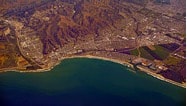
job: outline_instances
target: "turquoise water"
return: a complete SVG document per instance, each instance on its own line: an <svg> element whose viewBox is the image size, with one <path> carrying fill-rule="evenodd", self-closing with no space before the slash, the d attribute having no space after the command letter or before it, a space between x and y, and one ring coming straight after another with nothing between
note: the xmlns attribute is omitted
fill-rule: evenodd
<svg viewBox="0 0 187 106"><path fill-rule="evenodd" d="M61 64L57 65L52 71L40 73L25 73L9 72L0 74L0 106L59 106L138 106L177 106L185 106L185 89L159 80L152 77L141 72L136 73L129 71L129 69L119 64L107 61L99 60L95 59L77 58L72 59L68 59L64 60Z"/></svg>

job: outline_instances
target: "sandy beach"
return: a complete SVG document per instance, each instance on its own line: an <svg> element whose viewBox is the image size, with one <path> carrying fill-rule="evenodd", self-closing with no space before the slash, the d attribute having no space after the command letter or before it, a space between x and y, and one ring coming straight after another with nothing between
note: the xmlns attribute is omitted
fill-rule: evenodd
<svg viewBox="0 0 187 106"><path fill-rule="evenodd" d="M184 84L173 81L169 79L165 78L162 76L153 72L149 69L141 66L137 66L137 67L139 70L144 72L154 77L163 81L165 81L172 84L185 88L186 88L186 84L184 82Z"/></svg>
<svg viewBox="0 0 187 106"><path fill-rule="evenodd" d="M137 66L137 67L139 70L140 71L147 73L147 74L152 76L160 80L165 81L172 84L185 88L186 88L186 84L184 82L184 84L173 81L169 79L165 78L162 76L153 72L149 69L145 67ZM105 60L110 61L123 65L127 66L134 69L133 65L127 62L115 59L111 59L103 57L88 55L84 56L77 56L67 57L70 58L92 58Z"/></svg>
<svg viewBox="0 0 187 106"><path fill-rule="evenodd" d="M86 58L95 59L99 59L113 62L126 66L132 69L134 69L134 67L131 63L124 61L120 61L122 60L115 59L104 57L95 56L91 55L82 55L80 56L74 56L64 57L63 56L62 61L65 59L78 58ZM173 84L180 87L186 88L186 83L179 83L163 77L163 76L160 75L153 72L149 69L145 67L137 65L139 66L136 67L140 70L139 71L145 72L145 73L154 77L160 80L165 81L169 83ZM44 72L51 71L51 69L52 69L57 65L61 63L59 62L55 64L55 65L44 68L43 69L31 70L27 71L29 70L22 70L22 71L14 69L9 69L1 71L2 72L10 72L10 71L23 73L36 72Z"/></svg>

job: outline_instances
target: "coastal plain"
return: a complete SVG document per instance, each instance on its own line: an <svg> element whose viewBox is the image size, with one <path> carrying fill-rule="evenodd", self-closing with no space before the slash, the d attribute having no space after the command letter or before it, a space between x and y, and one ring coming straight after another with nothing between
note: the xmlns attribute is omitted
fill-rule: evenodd
<svg viewBox="0 0 187 106"><path fill-rule="evenodd" d="M127 65L135 70L140 70L160 79L182 87L186 87L186 28L185 30L186 19L185 0L26 0L0 0L0 72L12 71L23 72L42 72L50 70L64 59L74 57L85 57L98 58L112 61Z"/></svg>

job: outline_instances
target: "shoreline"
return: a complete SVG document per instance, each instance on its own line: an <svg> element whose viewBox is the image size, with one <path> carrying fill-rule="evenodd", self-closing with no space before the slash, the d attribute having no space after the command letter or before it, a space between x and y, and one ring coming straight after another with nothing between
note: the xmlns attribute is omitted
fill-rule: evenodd
<svg viewBox="0 0 187 106"><path fill-rule="evenodd" d="M176 82L172 80L166 78L159 74L157 74L153 72L151 72L151 70L143 66L137 66L137 68L141 71L147 73L145 74L151 75L151 76L163 81L168 82L166 83L171 83L171 84L185 88L186 88L186 85L182 83Z"/></svg>
<svg viewBox="0 0 187 106"><path fill-rule="evenodd" d="M104 57L89 55L81 55L79 56L71 56L62 58L62 60L54 65L54 66L48 67L43 69L31 70L27 71L27 70L22 71L15 69L8 69L1 72L0 73L7 72L12 72L27 73L33 73L46 72L50 71L56 66L60 64L63 60L67 59L80 58L98 59L102 60L109 61L120 64L129 68L134 69L134 68L133 64L132 64L128 62L116 59L115 59ZM184 88L186 88L186 84L184 82L184 84L176 82L172 80L165 78L162 76L153 72L151 72L151 70L143 66L138 66L136 67L140 70L137 71L140 71L152 76L153 77L157 79L161 80L174 85ZM131 72L136 72L134 71L133 71Z"/></svg>
<svg viewBox="0 0 187 106"><path fill-rule="evenodd" d="M140 71L152 76L153 77L157 79L161 80L174 85L184 88L186 88L186 85L181 83L176 82L172 80L165 78L162 76L153 72L151 72L151 70L146 68L146 67L137 66L137 67L139 70L137 71ZM95 56L89 55L85 55L87 56L73 56L65 59L78 58L86 58L95 59L99 59L109 61L120 64L124 66L126 66L130 68L134 69L133 65L127 62L115 59L111 59L104 57Z"/></svg>

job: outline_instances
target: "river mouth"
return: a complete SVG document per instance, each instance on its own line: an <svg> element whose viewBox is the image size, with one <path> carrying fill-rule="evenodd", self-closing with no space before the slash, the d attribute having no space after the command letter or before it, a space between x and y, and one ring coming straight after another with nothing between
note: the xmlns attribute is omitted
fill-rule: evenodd
<svg viewBox="0 0 187 106"><path fill-rule="evenodd" d="M25 73L9 72L0 74L0 92L1 106L12 106L19 105L23 106L36 105L43 105L48 106L52 105L75 106L102 106L104 105L109 106L140 105L165 106L163 105L180 106L185 105L185 89L168 83L157 79L142 72L135 72L129 71L129 68L119 64L108 61L98 60L99 59L77 58L67 59L64 60L50 71L41 73Z"/></svg>

